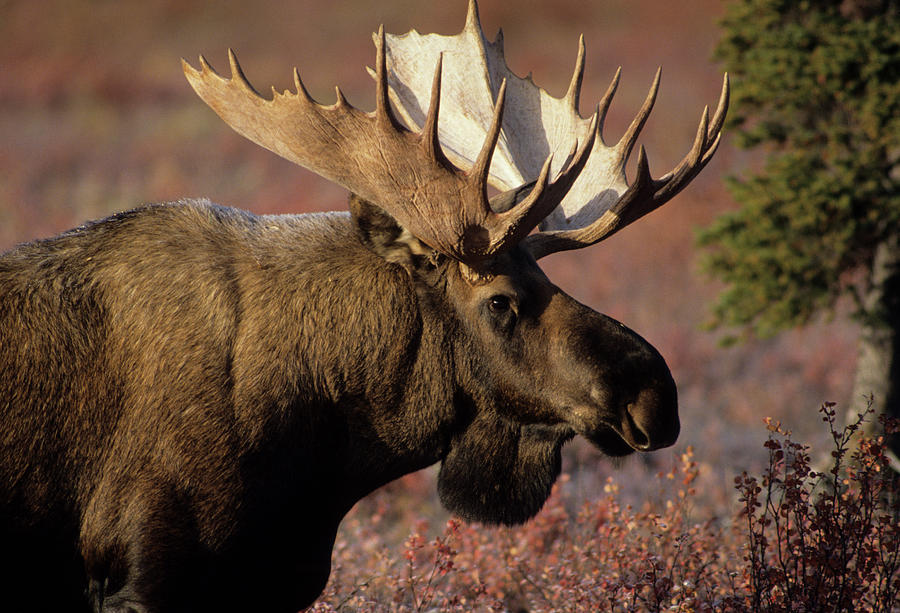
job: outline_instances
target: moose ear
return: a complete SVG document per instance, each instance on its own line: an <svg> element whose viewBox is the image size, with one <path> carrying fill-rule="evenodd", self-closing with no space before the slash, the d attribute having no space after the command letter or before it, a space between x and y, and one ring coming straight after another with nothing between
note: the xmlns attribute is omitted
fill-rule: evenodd
<svg viewBox="0 0 900 613"><path fill-rule="evenodd" d="M387 261L401 265L409 271L419 268L434 257L434 251L404 228L388 213L376 205L354 194L351 194L349 204L351 215L359 238L367 247Z"/></svg>

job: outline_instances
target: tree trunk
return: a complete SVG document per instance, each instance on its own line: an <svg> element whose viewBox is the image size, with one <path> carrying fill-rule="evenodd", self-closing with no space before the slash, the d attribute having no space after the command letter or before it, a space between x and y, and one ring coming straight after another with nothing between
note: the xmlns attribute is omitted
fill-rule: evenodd
<svg viewBox="0 0 900 613"><path fill-rule="evenodd" d="M866 399L871 397L876 416L866 424L869 434L881 434L881 427L876 418L882 413L900 420L900 235L896 235L876 247L871 279L871 286L863 298L863 315L856 375L848 413L848 420L855 421L857 414L866 407ZM900 473L900 437L896 434L889 439L889 446L892 452L892 466Z"/></svg>

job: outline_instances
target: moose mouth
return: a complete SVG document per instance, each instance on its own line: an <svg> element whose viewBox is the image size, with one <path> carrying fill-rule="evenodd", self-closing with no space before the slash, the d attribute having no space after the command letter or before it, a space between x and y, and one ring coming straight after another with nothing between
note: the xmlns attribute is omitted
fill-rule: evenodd
<svg viewBox="0 0 900 613"><path fill-rule="evenodd" d="M628 417L624 417L621 424L616 424L614 419L605 410L598 416L599 411L596 407L581 408L570 411L570 417L569 425L575 433L582 436L603 454L612 457L624 457L637 451L646 450L648 446L647 438L632 422Z"/></svg>
<svg viewBox="0 0 900 613"><path fill-rule="evenodd" d="M583 436L594 446L606 456L615 457L623 457L633 453L640 448L631 444L621 435L617 431L610 427L603 427L598 430L590 433L582 433Z"/></svg>

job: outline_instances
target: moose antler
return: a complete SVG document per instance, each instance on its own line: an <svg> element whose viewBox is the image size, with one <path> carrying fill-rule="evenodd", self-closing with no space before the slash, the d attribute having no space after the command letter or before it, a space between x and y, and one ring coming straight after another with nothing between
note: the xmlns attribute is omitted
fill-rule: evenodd
<svg viewBox="0 0 900 613"><path fill-rule="evenodd" d="M376 35L376 109L368 114L349 105L338 88L336 104L323 106L310 99L295 68L296 93L274 91L272 100L264 99L247 81L233 52L229 51L231 79L220 77L201 55L199 71L184 62L185 75L202 99L239 133L286 158L340 184L387 211L412 234L436 250L472 266L523 241L537 259L552 252L592 245L666 202L691 181L712 156L718 144L728 102L727 74L717 110L711 123L705 109L693 147L676 169L657 180L651 177L643 147L639 156L637 176L630 187L626 180L624 167L654 102L659 80L659 72L639 113L620 141L611 147L602 142L602 125L620 77L618 71L593 117L583 119L578 111L585 51L582 38L574 74L565 97L556 99L531 81L514 76L504 61L502 31L492 44L484 37L475 0L470 0L466 24L458 36L422 35L414 31L401 36L386 36L382 27ZM488 200L487 184L506 191ZM527 236L540 223L540 232Z"/></svg>
<svg viewBox="0 0 900 613"><path fill-rule="evenodd" d="M504 59L502 30L493 43L487 41L481 27L475 0L470 0L466 26L457 36L422 35L415 31L387 38L391 70L389 80L391 97L406 125L413 127L424 125L423 107L428 92L423 70L437 55L444 58L444 85L439 136L446 155L459 167L471 164L478 152L472 147L487 133L489 104L493 93L505 83L507 94L507 110L487 181L500 190L510 190L536 179L547 156L570 150L576 142L594 141L586 165L560 203L540 225L541 232L528 236L524 241L536 258L558 251L583 247L597 242L665 203L686 186L711 158L716 149L728 104L728 79L726 74L717 109L711 123L705 108L693 146L679 165L671 172L658 179L651 178L644 148L640 149L637 174L631 186L626 182L625 165L654 103L661 75L658 71L645 102L622 138L614 146L607 146L602 139L603 122L619 81L621 70L617 72L592 119L582 118L578 111L586 48L581 38L574 74L565 96L557 99L535 85L530 77L521 79L510 71ZM552 173L563 166L565 158L553 157Z"/></svg>
<svg viewBox="0 0 900 613"><path fill-rule="evenodd" d="M442 90L442 56L437 54L424 127L418 135L400 125L389 106L385 36L381 28L376 39L376 110L367 114L349 105L338 88L336 104L322 107L309 97L295 68L294 74L297 93L274 91L272 100L265 99L248 83L233 52L229 51L232 77L228 80L218 75L201 55L199 71L183 61L184 72L196 92L237 132L284 157L342 185L385 209L415 236L436 250L466 263L475 264L518 243L562 200L586 162L596 130L592 130L579 148L574 141L567 157L567 167L550 180L551 153L526 197L503 212L492 211L487 195L487 176L503 120L507 88L501 83L483 142L469 170L464 172L448 161L441 150L437 129Z"/></svg>

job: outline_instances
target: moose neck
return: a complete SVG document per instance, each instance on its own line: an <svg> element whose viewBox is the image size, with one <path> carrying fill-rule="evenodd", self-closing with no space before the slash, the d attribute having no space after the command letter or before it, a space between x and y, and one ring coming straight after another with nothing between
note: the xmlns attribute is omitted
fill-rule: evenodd
<svg viewBox="0 0 900 613"><path fill-rule="evenodd" d="M258 286L280 290L251 298L266 304L265 313L277 312L281 322L274 332L244 318L243 327L247 334L235 357L236 397L242 401L236 412L243 422L251 447L264 448L263 440L280 439L281 459L302 487L316 489L347 509L361 496L400 476L435 463L446 453L453 410L453 354L447 350L450 332L442 318L423 316L413 280L403 268L386 262L359 242L346 215L316 219L314 240L304 240L302 249L289 253L262 248L254 256L254 274L268 276ZM260 344L269 345L268 350L296 357L291 371L275 372L270 364L254 363L255 372L241 376L241 347L258 353ZM309 225L310 217L272 219L280 223ZM277 383L263 390L253 384L262 378Z"/></svg>

